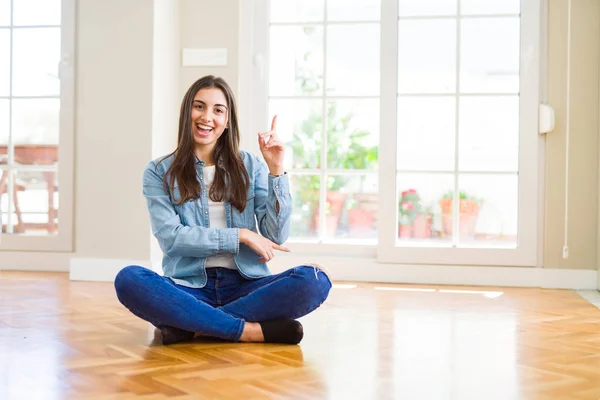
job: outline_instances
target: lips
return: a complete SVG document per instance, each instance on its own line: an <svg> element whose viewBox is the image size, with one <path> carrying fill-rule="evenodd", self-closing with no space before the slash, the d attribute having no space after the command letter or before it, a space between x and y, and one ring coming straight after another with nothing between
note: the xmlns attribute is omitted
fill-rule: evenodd
<svg viewBox="0 0 600 400"><path fill-rule="evenodd" d="M201 124L196 124L196 134L200 136L206 136L210 135L213 130L213 128L209 126Z"/></svg>

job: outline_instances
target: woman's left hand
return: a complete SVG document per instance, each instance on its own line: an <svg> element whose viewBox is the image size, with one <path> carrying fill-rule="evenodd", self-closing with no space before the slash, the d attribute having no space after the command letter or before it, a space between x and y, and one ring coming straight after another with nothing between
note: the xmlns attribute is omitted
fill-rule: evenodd
<svg viewBox="0 0 600 400"><path fill-rule="evenodd" d="M273 117L271 128L268 132L263 132L258 134L258 141L261 152L268 166L271 175L282 175L284 172L283 162L285 149L283 144L279 138L276 131L277 115Z"/></svg>

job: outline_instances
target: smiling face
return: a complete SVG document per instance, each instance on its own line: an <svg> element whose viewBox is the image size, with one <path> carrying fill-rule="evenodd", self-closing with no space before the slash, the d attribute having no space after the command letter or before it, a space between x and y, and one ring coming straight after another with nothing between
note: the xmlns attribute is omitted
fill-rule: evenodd
<svg viewBox="0 0 600 400"><path fill-rule="evenodd" d="M205 88L200 90L195 94L192 105L191 115L192 129L196 152L200 159L206 160L207 156L211 155L218 140L224 132L227 127L228 121L228 103L225 95L221 89L215 88Z"/></svg>

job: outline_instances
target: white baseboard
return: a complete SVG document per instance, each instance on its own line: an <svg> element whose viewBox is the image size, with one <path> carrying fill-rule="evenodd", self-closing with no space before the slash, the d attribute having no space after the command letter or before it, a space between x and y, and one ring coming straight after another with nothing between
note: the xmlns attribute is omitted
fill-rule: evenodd
<svg viewBox="0 0 600 400"><path fill-rule="evenodd" d="M295 266L310 263L318 263L328 271L333 280L340 281L457 285L515 287L533 287L584 290L597 289L597 270L583 270L511 267L469 266L381 264L372 259L348 258L320 256L314 257L288 256L279 256L269 264L272 272L279 272ZM119 271L127 265L140 265L160 272L159 263L149 261L83 258L72 258L70 278L74 280L102 281L111 282Z"/></svg>
<svg viewBox="0 0 600 400"><path fill-rule="evenodd" d="M313 262L322 265L334 280L341 281L397 283L485 286L520 287L532 287L585 290L598 289L596 270L534 268L520 267L463 266L441 265L418 265L388 264L378 263L372 259L330 257L326 256L304 257L293 255L282 255L277 257L271 262L270 267L274 272L279 272L294 266Z"/></svg>
<svg viewBox="0 0 600 400"><path fill-rule="evenodd" d="M129 265L139 265L147 268L151 268L151 263L148 259L143 261L137 260L104 259L98 258L71 258L70 263L70 280L79 281L92 281L113 282L115 277L120 270Z"/></svg>
<svg viewBox="0 0 600 400"><path fill-rule="evenodd" d="M54 272L69 272L69 263L72 253L35 252L24 252L0 251L0 270L9 271L9 270L18 271L31 271Z"/></svg>
<svg viewBox="0 0 600 400"><path fill-rule="evenodd" d="M582 290L598 290L598 279L597 281L598 272L594 270L555 269L545 268L540 270L540 287L545 288L562 288Z"/></svg>

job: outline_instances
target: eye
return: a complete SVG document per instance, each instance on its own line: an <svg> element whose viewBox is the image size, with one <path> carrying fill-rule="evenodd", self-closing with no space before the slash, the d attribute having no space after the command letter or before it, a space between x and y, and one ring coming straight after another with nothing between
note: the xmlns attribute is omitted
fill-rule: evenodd
<svg viewBox="0 0 600 400"><path fill-rule="evenodd" d="M216 112L218 113L222 113L225 111L222 109L216 109Z"/></svg>

